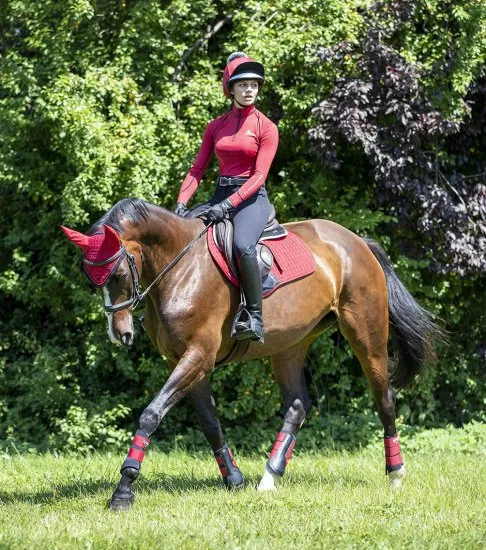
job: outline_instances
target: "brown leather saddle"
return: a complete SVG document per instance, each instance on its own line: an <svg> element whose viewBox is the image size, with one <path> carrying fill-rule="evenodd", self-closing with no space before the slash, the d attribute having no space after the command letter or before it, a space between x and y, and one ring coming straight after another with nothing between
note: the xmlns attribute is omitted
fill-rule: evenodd
<svg viewBox="0 0 486 550"><path fill-rule="evenodd" d="M271 204L271 212L263 232L256 246L256 252L262 280L269 274L273 266L273 256L270 250L264 243L264 241L274 239L281 238L287 235L286 229L280 225L276 218L275 208ZM225 219L215 225L213 229L213 235L215 243L227 260L230 267L234 275L238 278L238 269L233 248L233 234L234 230L232 221Z"/></svg>
<svg viewBox="0 0 486 550"><path fill-rule="evenodd" d="M262 279L263 292L268 291L278 284L278 280L271 273L274 259L271 250L263 242L267 240L284 238L287 234L287 230L276 220L276 212L274 207L271 203L271 210L267 223L261 236L256 246L256 253ZM226 259L235 277L239 280L239 273L233 248L233 234L234 230L232 222L228 219L224 219L213 226L213 236L216 245ZM203 217L210 207L210 204L199 204L186 215L190 218Z"/></svg>

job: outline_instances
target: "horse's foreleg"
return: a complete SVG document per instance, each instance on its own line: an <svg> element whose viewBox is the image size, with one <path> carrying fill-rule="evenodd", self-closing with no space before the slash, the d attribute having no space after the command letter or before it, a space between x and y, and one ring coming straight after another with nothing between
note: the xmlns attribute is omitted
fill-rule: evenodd
<svg viewBox="0 0 486 550"><path fill-rule="evenodd" d="M190 397L201 424L202 430L213 451L215 458L220 469L224 484L229 489L237 489L243 487L244 483L244 479L240 471L224 438L217 412L214 398L212 394L211 386L206 376L190 391Z"/></svg>
<svg viewBox="0 0 486 550"><path fill-rule="evenodd" d="M139 426L127 456L121 467L121 479L118 486L113 495L109 505L112 510L121 510L129 508L133 504L134 494L131 488L134 481L138 478L145 451L150 442L149 437L153 434L163 418L174 405L190 392L194 386L204 378L204 369L209 364L205 354L198 350L187 350L161 390L141 415L139 422Z"/></svg>
<svg viewBox="0 0 486 550"><path fill-rule="evenodd" d="M282 353L272 356L272 364L275 377L281 389L284 407L287 409L284 418L284 424L276 439L265 468L264 474L258 487L259 491L276 490L276 480L282 477L289 461L296 441L296 436L305 419L306 413L309 409L311 404L306 387L303 369L304 360L308 347L308 343L301 343L299 347L293 348Z"/></svg>

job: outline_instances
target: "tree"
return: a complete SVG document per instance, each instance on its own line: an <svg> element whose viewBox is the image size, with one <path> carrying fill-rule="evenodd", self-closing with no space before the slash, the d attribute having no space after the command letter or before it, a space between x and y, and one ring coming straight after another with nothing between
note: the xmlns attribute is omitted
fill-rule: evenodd
<svg viewBox="0 0 486 550"><path fill-rule="evenodd" d="M486 271L486 159L483 154L486 138L483 131L486 112L484 72L486 65L486 5L473 1L453 5L447 1L434 3L435 11L427 12L422 2L376 2L365 19L365 31L361 39L354 43L347 41L330 48L321 48L318 54L324 64L338 63L345 68L345 75L338 79L332 92L313 109L318 124L309 132L322 152L324 163L330 168L340 168L339 151L344 141L359 147L372 167L377 201L398 220L397 229L403 240L404 250L420 258L433 256L434 268L444 272L457 271L460 275ZM444 24L448 30L439 36ZM439 42L431 44L430 35Z"/></svg>
<svg viewBox="0 0 486 550"><path fill-rule="evenodd" d="M166 378L168 367L140 332L135 349L119 350L106 343L105 322L99 298L90 292L80 269L80 259L58 229L61 222L84 231L116 201L132 195L172 208L178 188L196 153L202 131L209 120L228 107L219 83L227 54L240 49L265 63L267 77L259 107L279 125L280 145L267 185L281 221L310 217L328 217L363 235L375 236L389 248L406 282L419 298L441 315L449 307L448 319L465 327L443 369L455 365L455 383L472 409L465 414L463 405L449 408L444 417L455 421L480 415L482 394L472 382L480 371L478 349L466 339L470 332L482 337L477 285L459 278L449 281L428 271L428 261L416 261L403 253L416 250L417 232L404 232L397 250L391 203L396 195L379 192L387 199L378 204L367 158L360 148L339 144L340 170L324 168L310 145L308 131L317 125L310 109L325 97L332 102L334 85L358 67L355 56L370 24L366 0L294 1L175 0L167 4L148 0L77 0L58 1L3 0L0 11L0 247L0 389L0 431L2 439L19 443L78 449L126 443L126 430ZM247 364L216 371L212 380L223 422L236 432L241 424L259 431L273 419L280 402L268 362ZM313 346L309 362L314 374L314 399L338 416L372 409L362 375L341 340L335 337L318 340ZM457 43L461 53L454 76L469 89L479 84L481 47L476 39L468 51L466 27L480 35L480 27L469 15L445 40L430 40L411 18L402 31L408 64L420 64L431 73L430 90L436 79L444 91L453 72L432 71L432 66L443 58L447 43ZM471 117L467 146L455 137L442 140L448 167L458 163L472 139L484 139L479 119ZM429 418L440 417L435 399L444 388L440 374L429 383L421 401L415 398L408 419L419 409ZM177 434L195 425L190 407L180 405L164 423L164 434ZM464 92L459 88L432 108L457 126L456 111ZM315 56L320 45L330 51L340 44L354 44L349 58L323 63ZM197 200L205 200L212 191L217 168L213 162L198 192ZM475 173L472 162L482 163L482 153L469 151L467 176ZM442 4L437 3L434 17L441 21ZM449 168L442 171L455 187Z"/></svg>

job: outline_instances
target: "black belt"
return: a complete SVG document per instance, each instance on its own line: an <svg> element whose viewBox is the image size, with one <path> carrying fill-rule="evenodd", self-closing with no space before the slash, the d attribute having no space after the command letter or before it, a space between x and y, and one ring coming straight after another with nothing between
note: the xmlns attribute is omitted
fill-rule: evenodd
<svg viewBox="0 0 486 550"><path fill-rule="evenodd" d="M230 187L241 186L250 178L246 177L228 177L220 176L218 179L218 185L222 186L223 187Z"/></svg>

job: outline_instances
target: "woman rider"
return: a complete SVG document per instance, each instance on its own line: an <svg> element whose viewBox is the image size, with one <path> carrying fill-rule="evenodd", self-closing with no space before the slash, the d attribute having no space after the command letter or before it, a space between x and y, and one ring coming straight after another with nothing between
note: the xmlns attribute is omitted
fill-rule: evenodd
<svg viewBox="0 0 486 550"><path fill-rule="evenodd" d="M209 123L204 133L201 146L194 163L183 182L178 197L176 213L183 216L187 211L186 205L196 189L215 151L220 164L218 183L215 193L209 203L208 219L216 222L228 217L232 222L234 227L234 250L238 262L248 318L235 323L233 337L238 340L249 338L263 342L262 297L261 279L255 251L255 247L269 217L271 208L264 184L278 146L278 131L276 125L254 107L254 103L264 79L264 66L240 52L236 52L229 57L223 76L223 92L232 99L232 109Z"/></svg>

